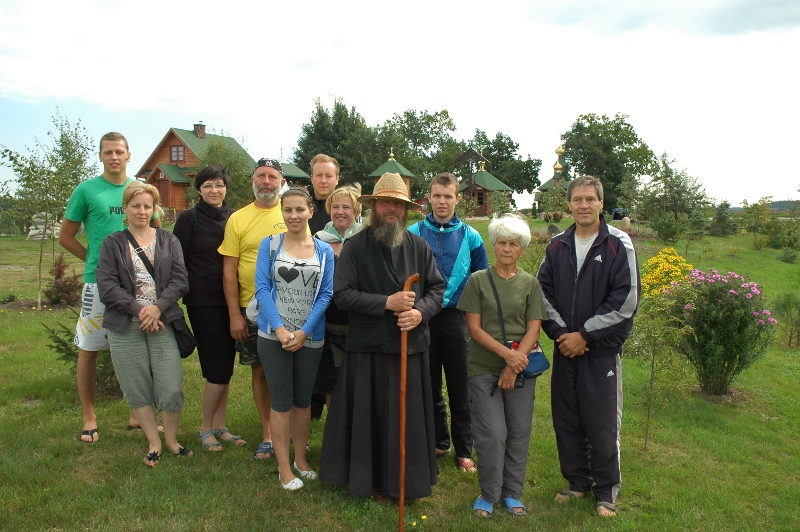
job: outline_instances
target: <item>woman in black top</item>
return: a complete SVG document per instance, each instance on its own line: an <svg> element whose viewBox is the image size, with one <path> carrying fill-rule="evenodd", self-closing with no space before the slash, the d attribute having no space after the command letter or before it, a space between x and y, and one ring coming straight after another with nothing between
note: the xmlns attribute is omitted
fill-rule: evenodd
<svg viewBox="0 0 800 532"><path fill-rule="evenodd" d="M230 335L229 316L223 290L222 273L222 257L217 250L223 239L226 222L232 212L224 201L230 180L224 169L218 166L208 166L196 175L195 184L200 193L200 199L195 207L180 214L175 224L173 232L181 242L189 278L189 292L183 299L198 345L198 352L203 376L206 380L202 398L202 421L198 436L203 447L210 451L222 451L221 440L238 446L246 444L245 440L229 431L226 426L226 414L227 402L235 358L235 343Z"/></svg>

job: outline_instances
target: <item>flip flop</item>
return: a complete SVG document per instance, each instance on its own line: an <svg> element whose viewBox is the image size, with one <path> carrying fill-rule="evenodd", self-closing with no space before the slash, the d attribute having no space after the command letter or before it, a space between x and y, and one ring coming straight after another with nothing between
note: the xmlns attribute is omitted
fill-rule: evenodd
<svg viewBox="0 0 800 532"><path fill-rule="evenodd" d="M523 503L519 500L508 497L503 499L507 510L507 511L513 515L518 516L525 515L526 509ZM516 511L514 510L521 509L521 512Z"/></svg>
<svg viewBox="0 0 800 532"><path fill-rule="evenodd" d="M253 455L253 460L266 460L271 459L274 455L274 449L273 444L270 440L270 442L261 442ZM259 457L258 454L266 454L269 456L263 457Z"/></svg>
<svg viewBox="0 0 800 532"><path fill-rule="evenodd" d="M568 489L563 489L555 495L555 502L560 503L565 503L569 502L573 499L579 499L584 498L585 494L581 492L577 492L581 495L576 495L576 493L571 491Z"/></svg>
<svg viewBox="0 0 800 532"><path fill-rule="evenodd" d="M78 436L78 440L83 443L89 444L96 443L99 439L99 433L97 428L89 430L85 430ZM88 436L90 438L88 441L83 439L84 436ZM98 440L95 440L94 435L98 435Z"/></svg>
<svg viewBox="0 0 800 532"><path fill-rule="evenodd" d="M476 516L483 518L489 518L492 516L493 508L493 504L479 496L475 501L472 509ZM484 515L480 512L486 512L486 515Z"/></svg>
<svg viewBox="0 0 800 532"><path fill-rule="evenodd" d="M151 451L153 452L148 453L144 459L144 463L148 468L153 468L157 465L160 458L160 454L155 451Z"/></svg>

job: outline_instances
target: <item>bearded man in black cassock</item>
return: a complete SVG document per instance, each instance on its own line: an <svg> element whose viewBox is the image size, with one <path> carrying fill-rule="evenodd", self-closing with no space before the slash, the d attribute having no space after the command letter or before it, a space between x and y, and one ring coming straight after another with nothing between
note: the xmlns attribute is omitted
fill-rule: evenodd
<svg viewBox="0 0 800 532"><path fill-rule="evenodd" d="M400 341L401 331L408 331L408 362L405 496L410 499L429 496L437 479L432 397L430 383L428 350L430 340L428 321L441 310L445 284L437 269L430 247L423 239L406 231L407 208L415 205L409 200L407 186L398 174L385 173L376 184L373 195L361 196L360 201L371 208L369 227L345 241L336 266L333 297L339 308L349 313L349 330L346 343L347 358L336 385L327 419L322 449L320 479L328 483L347 486L350 493L363 496L372 495L399 498L399 425ZM414 273L420 274L419 282L406 292L402 290L406 279Z"/></svg>

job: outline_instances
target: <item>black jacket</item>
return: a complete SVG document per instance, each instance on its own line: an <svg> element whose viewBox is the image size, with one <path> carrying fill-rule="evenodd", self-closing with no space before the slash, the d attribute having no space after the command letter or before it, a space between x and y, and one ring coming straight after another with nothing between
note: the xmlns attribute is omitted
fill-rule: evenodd
<svg viewBox="0 0 800 532"><path fill-rule="evenodd" d="M423 322L408 333L408 353L416 353L429 350L430 338L428 321L442 309L444 291L446 286L437 268L432 251L424 239L405 230L403 245L390 251L375 240L373 229L369 227L349 238L344 244L335 269L333 299L340 308L349 313L349 328L346 345L347 351L362 352L400 353L400 330L397 325L397 317L385 308L387 297L403 289L403 285L409 276L415 273L419 273L419 282L410 288L416 293L414 308L420 311Z"/></svg>
<svg viewBox="0 0 800 532"><path fill-rule="evenodd" d="M553 340L567 332L579 332L587 342L589 356L609 356L617 354L630 333L641 292L639 271L635 251L630 237L625 233L607 224L601 215L599 231L578 273L574 241L575 225L553 238L548 246L537 276L542 289L547 320L543 322L543 330Z"/></svg>

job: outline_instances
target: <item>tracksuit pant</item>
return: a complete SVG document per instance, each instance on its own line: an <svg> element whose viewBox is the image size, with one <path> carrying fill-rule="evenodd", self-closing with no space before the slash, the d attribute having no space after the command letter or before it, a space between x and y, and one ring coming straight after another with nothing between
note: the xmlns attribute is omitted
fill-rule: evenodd
<svg viewBox="0 0 800 532"><path fill-rule="evenodd" d="M619 445L619 440L622 412L622 383L620 354L612 356L593 356L589 353L571 359L561 354L556 347L553 360L551 400L553 424L555 432L561 472L570 483L569 490L577 492L593 492L597 501L614 503L621 483Z"/></svg>

